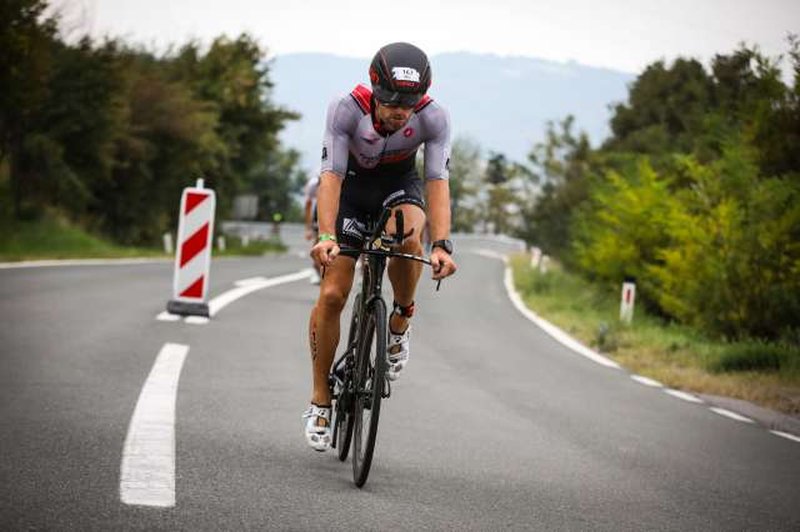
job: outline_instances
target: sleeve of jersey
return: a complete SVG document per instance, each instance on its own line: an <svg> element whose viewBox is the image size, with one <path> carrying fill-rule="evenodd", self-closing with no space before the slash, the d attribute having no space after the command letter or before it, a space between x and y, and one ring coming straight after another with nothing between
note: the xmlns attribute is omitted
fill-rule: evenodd
<svg viewBox="0 0 800 532"><path fill-rule="evenodd" d="M321 161L321 172L330 171L344 179L348 162L349 138L348 128L352 120L351 112L343 98L337 98L329 104L324 134Z"/></svg>
<svg viewBox="0 0 800 532"><path fill-rule="evenodd" d="M449 167L451 146L450 133L450 120L449 115L445 109L440 107L436 109L430 109L435 112L430 118L432 135L425 145L424 154L424 172L426 180L443 179L449 179Z"/></svg>

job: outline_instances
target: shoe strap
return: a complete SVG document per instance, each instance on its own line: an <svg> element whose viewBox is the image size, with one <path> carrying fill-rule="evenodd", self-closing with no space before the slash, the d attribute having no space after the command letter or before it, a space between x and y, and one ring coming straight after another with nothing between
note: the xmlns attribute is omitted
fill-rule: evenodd
<svg viewBox="0 0 800 532"><path fill-rule="evenodd" d="M306 418L316 417L325 419L329 424L331 416L331 407L321 407L312 403L311 405L305 412L303 417Z"/></svg>

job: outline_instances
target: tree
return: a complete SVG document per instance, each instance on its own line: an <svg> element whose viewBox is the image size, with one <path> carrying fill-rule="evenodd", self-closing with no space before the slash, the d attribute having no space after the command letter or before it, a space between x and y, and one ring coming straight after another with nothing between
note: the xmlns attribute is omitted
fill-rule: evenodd
<svg viewBox="0 0 800 532"><path fill-rule="evenodd" d="M450 195L452 207L452 227L453 231L473 232L479 221L481 209L479 195L481 191L483 174L483 163L481 159L480 146L474 141L465 137L457 137L453 143L450 158Z"/></svg>
<svg viewBox="0 0 800 532"><path fill-rule="evenodd" d="M523 217L525 224L520 234L527 241L545 249L550 253L566 260L571 238L570 229L572 218L577 209L588 197L589 179L592 155L587 136L583 132L576 136L573 132L574 118L569 116L557 125L552 122L547 123L546 141L536 145L529 155L529 159L538 172L531 172L532 177L543 181L541 192L537 197L523 205Z"/></svg>
<svg viewBox="0 0 800 532"><path fill-rule="evenodd" d="M269 99L272 83L269 78L269 65L264 60L265 52L251 36L244 34L233 40L225 37L216 38L207 53L202 56L196 43L186 44L175 59L173 68L174 76L188 83L197 97L215 106L219 117L216 132L223 142L226 148L216 167L208 173L225 205L231 205L233 198L239 191L253 189L253 180L260 180L256 168L264 168L264 162L272 156L273 152L280 149L278 134L287 121L299 118L297 114L274 106Z"/></svg>
<svg viewBox="0 0 800 532"><path fill-rule="evenodd" d="M39 112L48 95L48 84L52 63L51 50L57 28L56 20L43 16L47 3L42 0L5 0L0 5L0 88L0 158L8 160L15 216L20 219L24 214L24 202L33 189L30 182L40 174L41 168L36 169L34 165L43 155L54 162L53 166L59 166L59 148L42 136L37 136L33 128Z"/></svg>
<svg viewBox="0 0 800 532"><path fill-rule="evenodd" d="M713 83L701 64L697 60L679 58L668 68L661 60L647 67L630 88L628 102L616 105L610 123L613 136L605 143L606 149L655 155L677 151L686 153L692 149L693 139L702 129L704 116L712 101Z"/></svg>

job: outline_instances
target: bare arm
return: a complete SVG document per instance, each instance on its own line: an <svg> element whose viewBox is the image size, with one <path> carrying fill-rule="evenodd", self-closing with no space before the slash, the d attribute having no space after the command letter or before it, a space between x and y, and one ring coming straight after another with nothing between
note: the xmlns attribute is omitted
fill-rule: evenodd
<svg viewBox="0 0 800 532"><path fill-rule="evenodd" d="M450 234L451 215L450 204L449 181L446 179L434 179L426 181L426 190L428 209L428 217L430 225L430 237L432 241L448 239Z"/></svg>
<svg viewBox="0 0 800 532"><path fill-rule="evenodd" d="M339 205L339 197L341 192L342 178L330 171L324 171L321 175L317 203L320 239L312 249L311 256L318 267L325 267L330 265L339 253L340 249L336 241L330 239L325 235L332 235L335 239L336 231L336 221Z"/></svg>
<svg viewBox="0 0 800 532"><path fill-rule="evenodd" d="M432 243L438 240L449 239L451 218L450 205L449 183L448 179L433 179L426 182L426 187L428 207L428 215L430 223L430 235ZM432 249L430 257L433 273L432 278L438 281L455 273L457 266L451 256L443 249L437 246Z"/></svg>
<svg viewBox="0 0 800 532"><path fill-rule="evenodd" d="M330 171L324 171L320 178L320 184L318 194L317 205L319 228L319 234L336 235L336 221L342 184L342 178Z"/></svg>

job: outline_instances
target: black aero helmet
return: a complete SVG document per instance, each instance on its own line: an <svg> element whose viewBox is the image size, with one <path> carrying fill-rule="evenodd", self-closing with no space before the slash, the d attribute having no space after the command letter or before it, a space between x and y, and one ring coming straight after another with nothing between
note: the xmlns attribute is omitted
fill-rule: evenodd
<svg viewBox="0 0 800 532"><path fill-rule="evenodd" d="M370 66L369 73L373 91L376 100L381 103L408 106L414 106L421 100L431 84L431 70L427 56L422 50L411 44L403 42L387 44L379 50L374 57Z"/></svg>

